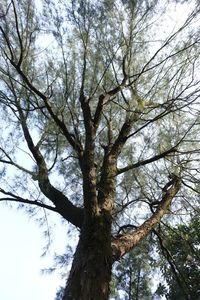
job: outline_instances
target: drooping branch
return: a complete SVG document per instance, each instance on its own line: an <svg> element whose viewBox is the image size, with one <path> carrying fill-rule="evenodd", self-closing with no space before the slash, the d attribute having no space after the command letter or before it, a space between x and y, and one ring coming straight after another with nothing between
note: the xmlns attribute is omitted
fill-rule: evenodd
<svg viewBox="0 0 200 300"><path fill-rule="evenodd" d="M13 160L9 154L1 147L0 146L0 151L3 153L6 158L7 159L1 158L0 157L0 161L1 163L11 165L24 172L32 176L36 175L34 174L36 173L27 169L15 162Z"/></svg>
<svg viewBox="0 0 200 300"><path fill-rule="evenodd" d="M52 201L55 206L57 210L66 220L70 222L74 225L78 227L82 227L83 217L83 211L79 208L72 204L66 196L61 192L51 185L48 176L48 170L43 156L38 147L34 145L33 141L28 128L26 122L23 111L22 111L19 102L17 105L21 124L25 139L27 143L28 147L32 154L38 166L39 172L36 178L38 180L39 186L42 192L48 199Z"/></svg>
<svg viewBox="0 0 200 300"><path fill-rule="evenodd" d="M146 237L149 233L160 221L170 206L173 199L178 192L180 188L181 184L181 178L174 176L174 177L171 181L167 183L168 187L168 188L164 195L163 196L161 201L153 215L134 231L123 235L119 237L115 237L112 242L113 255L113 259L116 260L118 259L127 253L136 246L137 246L142 239Z"/></svg>
<svg viewBox="0 0 200 300"><path fill-rule="evenodd" d="M8 197L0 197L0 201L9 201L14 202L34 205L39 207L47 209L52 211L57 212L57 209L54 207L46 204L40 201L27 199L21 197L14 194L10 192L6 192L4 189L0 188L0 193L1 193L7 196Z"/></svg>
<svg viewBox="0 0 200 300"><path fill-rule="evenodd" d="M157 237L161 248L162 253L165 258L169 264L171 268L173 274L178 284L180 289L183 291L184 297L185 300L188 300L188 296L187 298L188 292L188 287L185 279L182 273L179 269L174 260L173 257L167 247L164 245L163 240L160 234L157 230L154 229L153 232Z"/></svg>
<svg viewBox="0 0 200 300"><path fill-rule="evenodd" d="M54 113L48 100L48 97L36 88L22 70L18 64L17 64L12 60L10 60L10 62L27 85L29 89L42 99L44 102L45 106L47 109L52 118L56 124L61 130L69 143L78 154L80 156L81 156L82 150L82 148L80 144L74 138L70 133L64 122Z"/></svg>
<svg viewBox="0 0 200 300"><path fill-rule="evenodd" d="M60 204L53 206L51 206L46 204L41 201L27 199L9 192L5 191L4 189L0 188L0 193L1 193L7 196L5 197L0 197L0 201L8 201L12 202L28 204L28 205L32 205L46 209L60 214L61 216L72 224L79 228L81 228L83 223L83 211L81 208L77 208L71 204L67 198L60 192L54 188L50 185L49 188L50 186L49 195L47 192L46 196L51 200L52 197L52 203L56 202ZM61 203L61 198L63 198L63 204L59 203L59 200ZM57 199L56 201L54 200Z"/></svg>

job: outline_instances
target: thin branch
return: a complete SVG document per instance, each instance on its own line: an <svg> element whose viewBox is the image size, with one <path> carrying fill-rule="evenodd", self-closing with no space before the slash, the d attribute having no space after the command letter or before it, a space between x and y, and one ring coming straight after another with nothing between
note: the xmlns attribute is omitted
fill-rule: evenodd
<svg viewBox="0 0 200 300"><path fill-rule="evenodd" d="M5 201L18 202L28 204L35 205L40 207L43 208L56 212L58 212L56 208L56 207L51 206L43 203L36 200L32 200L23 198L16 195L10 192L6 192L4 189L0 188L0 193L5 194L3 195L12 196L10 197L0 198L0 201Z"/></svg>
<svg viewBox="0 0 200 300"><path fill-rule="evenodd" d="M157 236L161 247L161 252L162 250L163 255L169 264L179 286L182 291L183 291L184 295L184 299L187 300L188 300L188 295L186 290L185 292L185 288L183 284L182 285L182 280L185 284L187 288L187 285L184 277L176 265L172 256L168 249L165 247L161 236L158 232L157 230L153 229L153 233ZM181 278L180 280L179 276L180 274Z"/></svg>
<svg viewBox="0 0 200 300"><path fill-rule="evenodd" d="M11 1L12 3L14 13L15 23L17 34L19 40L20 50L20 57L18 62L18 66L20 67L23 59L23 50L24 52L22 40L19 29L19 25L18 18L15 5L15 4L13 0Z"/></svg>
<svg viewBox="0 0 200 300"><path fill-rule="evenodd" d="M2 33L7 45L11 56L11 60L14 60L14 57L13 50L8 37L2 27L3 26L0 26L0 30ZM10 59L5 51L5 50L2 49L4 54L6 57L6 58L10 60Z"/></svg>
<svg viewBox="0 0 200 300"><path fill-rule="evenodd" d="M176 149L177 145L173 146L175 147L170 148L170 149L163 152L150 158L145 160L139 161L136 163L130 165L126 167L119 169L118 170L117 175L121 174L128 171L138 167L143 166L147 164L151 163L160 159L163 158L169 154L177 151Z"/></svg>
<svg viewBox="0 0 200 300"><path fill-rule="evenodd" d="M114 88L104 94L102 94L99 96L99 100L97 105L93 120L94 122L95 127L97 128L100 120L103 109L103 106L108 102L110 98L114 96L119 92L125 87L126 87L127 82L127 78L126 75L120 84L119 84Z"/></svg>
<svg viewBox="0 0 200 300"><path fill-rule="evenodd" d="M61 130L69 143L74 149L75 150L81 155L82 151L81 147L80 146L77 142L72 136L69 132L64 122L60 120L58 116L54 113L48 100L48 97L40 91L35 87L17 64L12 60L10 60L10 62L27 85L30 89L33 92L37 95L43 100L48 111L51 116L55 122Z"/></svg>
<svg viewBox="0 0 200 300"><path fill-rule="evenodd" d="M11 5L11 2L10 2L7 7L5 13L1 14L0 13L0 18L5 18L7 16L9 9Z"/></svg>
<svg viewBox="0 0 200 300"><path fill-rule="evenodd" d="M13 166L26 173L32 176L35 175L35 172L29 170L19 165L12 160L10 156L6 153L4 149L0 147L0 151L2 151L9 160L5 160L0 158L0 162L7 164L13 165Z"/></svg>
<svg viewBox="0 0 200 300"><path fill-rule="evenodd" d="M154 54L151 58L143 67L141 71L137 74L130 76L130 78L136 77L136 79L131 82L130 85L136 80L143 74L157 67L168 59L173 57L181 52L182 52L188 49L200 41L198 40L193 43L188 45L181 49L180 49L177 51L168 56L156 64L148 68L147 68L148 66L161 51L179 34L182 30L188 26L188 25L195 17L199 12L199 10L195 11L193 11L180 28L168 38L165 42Z"/></svg>

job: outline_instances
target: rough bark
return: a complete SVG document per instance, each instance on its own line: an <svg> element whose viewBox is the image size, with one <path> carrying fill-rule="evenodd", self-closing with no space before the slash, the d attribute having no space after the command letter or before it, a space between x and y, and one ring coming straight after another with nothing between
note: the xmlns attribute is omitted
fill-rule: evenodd
<svg viewBox="0 0 200 300"><path fill-rule="evenodd" d="M109 289L109 285L111 278L112 259L111 242L111 223L106 214L101 214L96 217L88 224L84 224L83 228L82 228L79 242L75 254L70 274L64 294L63 300L104 300L108 299L110 291Z"/></svg>

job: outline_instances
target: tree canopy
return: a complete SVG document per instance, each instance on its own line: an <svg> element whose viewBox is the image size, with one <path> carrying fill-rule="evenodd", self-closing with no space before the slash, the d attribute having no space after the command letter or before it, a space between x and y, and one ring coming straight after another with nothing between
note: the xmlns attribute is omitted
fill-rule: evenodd
<svg viewBox="0 0 200 300"><path fill-rule="evenodd" d="M162 246L163 234L167 234L167 245L173 253L179 244L172 244L176 237L171 231L166 232L166 226L177 226L181 238L185 226L197 226L191 220L199 213L200 171L199 165L200 141L199 131L200 61L199 3L195 1L124 0L94 1L73 0L11 1L4 0L0 7L0 113L1 117L0 172L0 201L14 202L33 216L37 213L43 223L48 217L48 210L57 213L81 232L63 299L108 299L112 265L126 254L133 255L132 266L138 266L136 245L147 261L148 251L143 248L146 242L154 252L152 242L155 238ZM173 285L168 267L164 267L169 286ZM154 235L154 239L142 240L150 234ZM187 287L184 298L191 299ZM149 272L147 266L141 266L145 272ZM189 243L196 243L195 237Z"/></svg>

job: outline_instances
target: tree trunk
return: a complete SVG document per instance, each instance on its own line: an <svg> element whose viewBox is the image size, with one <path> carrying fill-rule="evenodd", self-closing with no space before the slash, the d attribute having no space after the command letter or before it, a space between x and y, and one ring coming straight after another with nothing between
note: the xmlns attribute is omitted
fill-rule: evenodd
<svg viewBox="0 0 200 300"><path fill-rule="evenodd" d="M96 217L87 224L85 223L82 229L78 245L75 254L69 278L65 290L63 300L104 300L108 299L110 290L109 289L109 285L111 278L112 259L111 244L111 225L110 218L104 214Z"/></svg>

